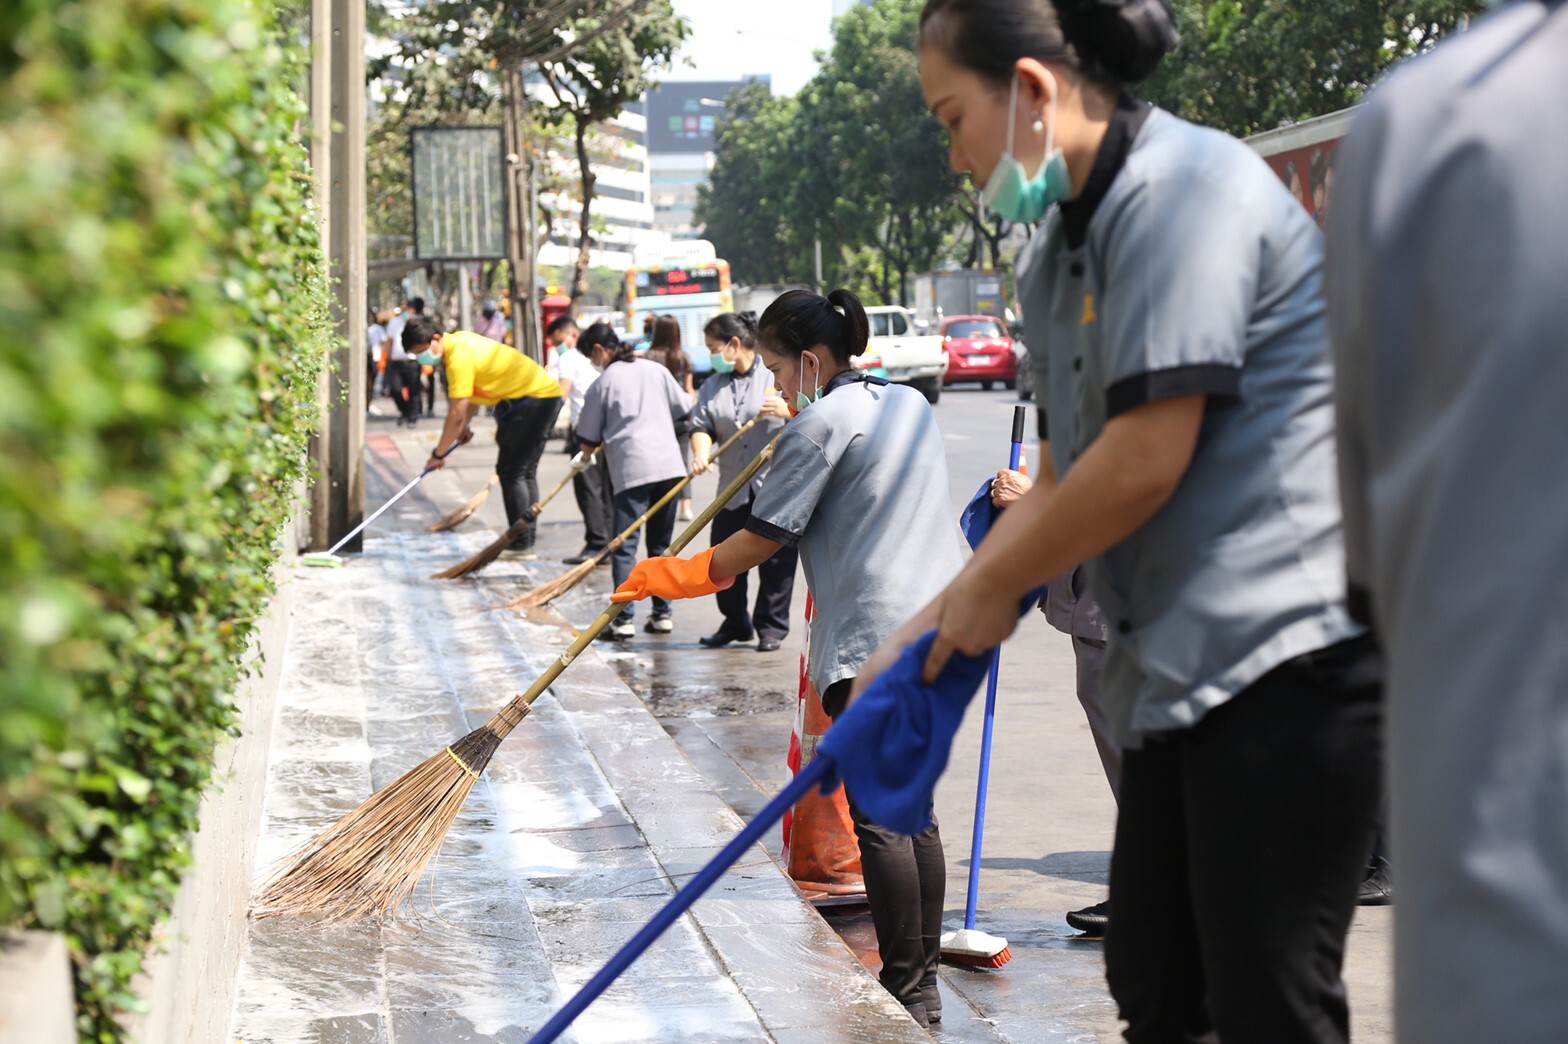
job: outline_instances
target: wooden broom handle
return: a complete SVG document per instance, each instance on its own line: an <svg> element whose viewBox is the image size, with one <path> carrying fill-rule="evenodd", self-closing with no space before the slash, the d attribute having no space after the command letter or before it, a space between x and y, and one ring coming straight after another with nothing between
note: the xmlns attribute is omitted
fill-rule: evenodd
<svg viewBox="0 0 1568 1044"><path fill-rule="evenodd" d="M515 723L504 719L507 709L515 710L530 707L559 676L626 608L623 604L613 603L582 631L567 650L522 694L516 697L490 722L490 728L503 738ZM756 474L772 455L778 442L777 436L751 461L737 478L691 523L676 538L665 552L665 556L673 556L695 539L734 496L747 487Z"/></svg>

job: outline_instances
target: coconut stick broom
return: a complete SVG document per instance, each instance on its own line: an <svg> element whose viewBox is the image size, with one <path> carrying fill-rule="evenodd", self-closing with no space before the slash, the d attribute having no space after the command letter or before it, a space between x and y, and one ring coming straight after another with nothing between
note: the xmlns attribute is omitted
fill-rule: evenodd
<svg viewBox="0 0 1568 1044"><path fill-rule="evenodd" d="M477 573L496 561L499 557L515 540L529 529L548 503L565 488L575 475L569 472L546 496L529 508L525 515L509 527L502 535L471 558L434 575L434 579L453 579L466 577ZM478 500L482 504L482 496Z"/></svg>
<svg viewBox="0 0 1568 1044"><path fill-rule="evenodd" d="M453 530L473 516L486 501L491 491L499 482L499 476L493 474L488 483L462 506L440 521L428 527L427 532L443 532Z"/></svg>
<svg viewBox="0 0 1568 1044"><path fill-rule="evenodd" d="M411 893L500 743L526 717L535 701L626 607L613 602L571 645L524 693L515 697L488 722L395 780L284 861L263 886L250 911L257 918L315 913L328 923L391 913ZM773 453L772 443L673 541L665 554L675 556L696 538L739 491L743 490Z"/></svg>
<svg viewBox="0 0 1568 1044"><path fill-rule="evenodd" d="M573 589L620 548L655 515L677 497L695 477L689 475L656 502L639 518L591 558L551 581L525 593L501 608L523 610L544 605ZM715 460L732 446L762 418L760 414L743 425L729 438L712 451L710 458Z"/></svg>

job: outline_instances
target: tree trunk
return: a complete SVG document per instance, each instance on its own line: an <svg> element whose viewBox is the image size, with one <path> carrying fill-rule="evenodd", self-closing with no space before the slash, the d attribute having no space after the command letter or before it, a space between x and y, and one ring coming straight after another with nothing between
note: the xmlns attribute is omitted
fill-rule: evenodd
<svg viewBox="0 0 1568 1044"><path fill-rule="evenodd" d="M586 144L586 136L590 126L579 116L576 122L575 142L580 171L582 204L579 225L579 248L570 285L570 295L574 308L578 300L588 292L587 274L591 259L591 209L595 191L596 178L592 171Z"/></svg>

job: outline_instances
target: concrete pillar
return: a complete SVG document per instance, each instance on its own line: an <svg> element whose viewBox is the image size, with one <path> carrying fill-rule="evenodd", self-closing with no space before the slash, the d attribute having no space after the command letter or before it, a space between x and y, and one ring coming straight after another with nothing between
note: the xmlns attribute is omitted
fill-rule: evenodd
<svg viewBox="0 0 1568 1044"><path fill-rule="evenodd" d="M367 273L365 155L365 0L331 0L331 140L328 254L335 286L333 311L342 345L336 353L328 444L328 510L330 537L334 543L359 524L364 514L364 474L363 457L366 401ZM344 550L359 551L361 539L357 537Z"/></svg>
<svg viewBox="0 0 1568 1044"><path fill-rule="evenodd" d="M323 246L328 243L331 230L330 188L332 120L331 100L331 8L328 0L313 0L311 14L310 110L311 114L311 164L315 180L315 195L318 202L319 230ZM318 381L319 428L307 444L310 466L309 518L307 547L312 550L325 550L332 542L329 522L330 484L327 480L330 437L332 379L324 370Z"/></svg>

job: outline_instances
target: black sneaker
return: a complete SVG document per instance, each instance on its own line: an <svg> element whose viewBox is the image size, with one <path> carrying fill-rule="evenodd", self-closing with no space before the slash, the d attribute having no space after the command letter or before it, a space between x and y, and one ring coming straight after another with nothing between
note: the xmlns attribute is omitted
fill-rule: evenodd
<svg viewBox="0 0 1568 1044"><path fill-rule="evenodd" d="M586 547L575 555L562 560L564 564L575 566L589 561L595 558L602 549L592 548Z"/></svg>
<svg viewBox="0 0 1568 1044"><path fill-rule="evenodd" d="M1067 914L1065 918L1067 924L1090 938L1103 938L1108 924L1109 912L1109 900Z"/></svg>
<svg viewBox="0 0 1568 1044"><path fill-rule="evenodd" d="M659 614L652 616L644 626L644 632L651 634L671 634L673 630L673 621L671 616Z"/></svg>
<svg viewBox="0 0 1568 1044"><path fill-rule="evenodd" d="M756 650L760 653L769 653L777 651L781 648L781 640L775 637L765 636L759 639Z"/></svg>
<svg viewBox="0 0 1568 1044"><path fill-rule="evenodd" d="M633 638L635 634L635 629L632 621L623 618L618 620L608 628L607 633L612 640L628 640Z"/></svg>
<svg viewBox="0 0 1568 1044"><path fill-rule="evenodd" d="M928 984L922 984L921 989L922 1001L929 1023L938 1023L942 1021L942 1003L939 991L935 982Z"/></svg>

